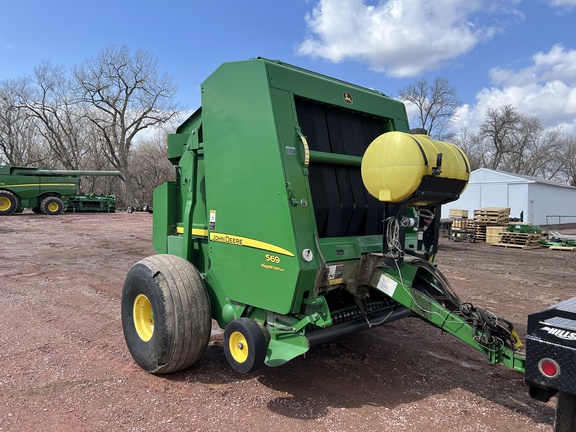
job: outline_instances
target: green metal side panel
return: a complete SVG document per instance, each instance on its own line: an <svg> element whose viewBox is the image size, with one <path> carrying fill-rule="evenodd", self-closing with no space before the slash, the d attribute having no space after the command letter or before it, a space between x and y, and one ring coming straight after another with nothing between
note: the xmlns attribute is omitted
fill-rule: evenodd
<svg viewBox="0 0 576 432"><path fill-rule="evenodd" d="M284 173L285 198L287 205L285 209L291 221L292 234L295 242L296 256L299 266L299 276L292 287L293 295L292 312L297 313L300 309L302 299L313 289L317 272L322 265L319 254L315 253L312 260L308 262L302 259L302 251L307 250L316 251L314 235L316 231L316 226L305 162L306 157L303 146L297 131L297 125L292 92L271 87L270 94L273 105L273 112L281 160L281 166L277 168Z"/></svg>
<svg viewBox="0 0 576 432"><path fill-rule="evenodd" d="M78 194L78 178L68 177L33 176L25 175L2 175L0 178L0 189L8 190L12 192L22 199L27 199L36 197L45 194L50 194L66 196Z"/></svg>
<svg viewBox="0 0 576 432"><path fill-rule="evenodd" d="M210 244L209 252L211 264L207 277L209 284L225 287L224 293L229 299L280 313L290 313L299 272L297 252L288 202L281 154L265 64L259 60L223 65L202 84L204 145L206 177L206 199L210 220L209 228Z"/></svg>
<svg viewBox="0 0 576 432"><path fill-rule="evenodd" d="M174 223L174 196L175 184L173 180L162 184L155 189L153 195L154 210L153 215L153 246L156 252L164 254L168 252L168 236L175 234Z"/></svg>
<svg viewBox="0 0 576 432"><path fill-rule="evenodd" d="M175 255L180 257L185 256L184 250L184 246L183 237L180 235L171 235L166 238L167 245L166 249L164 253L168 253L172 255Z"/></svg>
<svg viewBox="0 0 576 432"><path fill-rule="evenodd" d="M182 158L179 172L180 188L177 192L180 196L179 200L181 204L178 209L180 213L177 223L177 230L184 238L184 257L193 263L201 274L205 274L208 267L208 254L207 250L208 234L205 179L204 156L202 148L184 152ZM191 134L192 139L196 138L197 132Z"/></svg>
<svg viewBox="0 0 576 432"><path fill-rule="evenodd" d="M176 182L171 182L169 186L162 185L155 191L154 200L154 216L157 221L153 235L154 248L160 253L167 253L179 256L192 262L201 274L205 274L208 265L206 197L204 175L204 155L202 139L202 112L200 108L178 127L177 133L168 135L168 158L175 167L176 173Z"/></svg>

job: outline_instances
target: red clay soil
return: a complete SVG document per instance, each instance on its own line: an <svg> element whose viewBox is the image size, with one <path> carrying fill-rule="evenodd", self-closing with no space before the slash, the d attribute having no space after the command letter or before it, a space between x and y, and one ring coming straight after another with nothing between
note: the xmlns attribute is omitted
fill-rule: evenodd
<svg viewBox="0 0 576 432"><path fill-rule="evenodd" d="M124 277L132 264L154 252L151 245L152 216L146 213L68 214L52 217L27 213L0 219L0 431L273 431L538 431L551 431L555 401L545 404L530 399L522 375L499 365L490 365L481 353L413 317L348 336L313 348L307 355L276 368L266 367L247 375L238 375L227 364L222 347L222 333L216 326L205 354L191 369L158 377L144 372L132 360L123 339L120 316L120 295ZM496 247L481 243L453 242L442 238L436 262L462 298L511 320L524 338L527 315L576 295L576 253L543 249L523 250Z"/></svg>

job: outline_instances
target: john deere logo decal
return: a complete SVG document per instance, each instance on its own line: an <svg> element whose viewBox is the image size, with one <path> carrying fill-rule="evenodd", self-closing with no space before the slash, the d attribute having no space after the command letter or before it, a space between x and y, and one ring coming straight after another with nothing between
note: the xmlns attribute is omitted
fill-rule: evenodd
<svg viewBox="0 0 576 432"><path fill-rule="evenodd" d="M353 98L350 92L344 91L343 94L343 99L345 103L352 105L353 103Z"/></svg>

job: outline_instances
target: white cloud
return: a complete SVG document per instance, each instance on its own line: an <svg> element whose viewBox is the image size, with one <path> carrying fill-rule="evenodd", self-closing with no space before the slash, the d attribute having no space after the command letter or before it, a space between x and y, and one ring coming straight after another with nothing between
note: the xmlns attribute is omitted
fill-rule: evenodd
<svg viewBox="0 0 576 432"><path fill-rule="evenodd" d="M297 48L298 54L324 58L336 63L346 60L366 61L373 70L386 72L390 76L398 77L417 76L424 71L438 68L446 62L470 51L478 44L490 38L497 32L496 28L481 23L480 15L500 10L498 4L491 1L435 0L390 0L369 4L363 0L320 0L312 12L307 15L306 20L310 34Z"/></svg>
<svg viewBox="0 0 576 432"><path fill-rule="evenodd" d="M576 50L566 50L562 45L558 44L552 47L548 53L539 52L532 57L533 65L519 71L515 71L510 69L495 68L490 71L490 76L493 84L502 85L527 85L542 82L558 80L572 85L576 84Z"/></svg>
<svg viewBox="0 0 576 432"><path fill-rule="evenodd" d="M490 71L493 87L482 89L476 96L477 103L473 106L466 105L458 110L458 117L457 126L461 128L465 127L473 131L482 123L486 110L509 104L515 106L521 113L539 117L547 127L561 125L567 132L576 133L576 50L567 50L561 45L554 45L549 52L538 52L532 58L532 64L525 68L517 70L502 68L496 68Z"/></svg>
<svg viewBox="0 0 576 432"><path fill-rule="evenodd" d="M570 9L576 6L576 0L550 0L549 4L553 7L563 8L566 9Z"/></svg>

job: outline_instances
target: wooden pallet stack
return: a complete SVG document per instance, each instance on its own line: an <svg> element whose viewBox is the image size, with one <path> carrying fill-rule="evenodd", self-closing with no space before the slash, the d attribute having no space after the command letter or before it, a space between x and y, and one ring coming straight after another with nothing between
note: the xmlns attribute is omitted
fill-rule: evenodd
<svg viewBox="0 0 576 432"><path fill-rule="evenodd" d="M506 231L507 231L508 227L506 226L486 226L485 228L486 232L486 236L485 241L489 244L493 244L500 243L502 238L502 233Z"/></svg>
<svg viewBox="0 0 576 432"><path fill-rule="evenodd" d="M450 220L452 221L451 230L451 238L454 240L474 240L474 220L468 218L468 210L456 209L450 209L449 212Z"/></svg>
<svg viewBox="0 0 576 432"><path fill-rule="evenodd" d="M475 210L474 211L474 217L475 235L477 241L487 241L487 227L507 226L509 222L510 208L506 207L487 207Z"/></svg>
<svg viewBox="0 0 576 432"><path fill-rule="evenodd" d="M541 247L540 242L542 238L541 234L533 233L509 232L503 232L501 235L501 242L493 244L496 246L508 247L524 249L533 249Z"/></svg>
<svg viewBox="0 0 576 432"><path fill-rule="evenodd" d="M450 219L452 220L452 229L468 230L473 222L468 219L468 210L456 209L450 209L449 212Z"/></svg>

